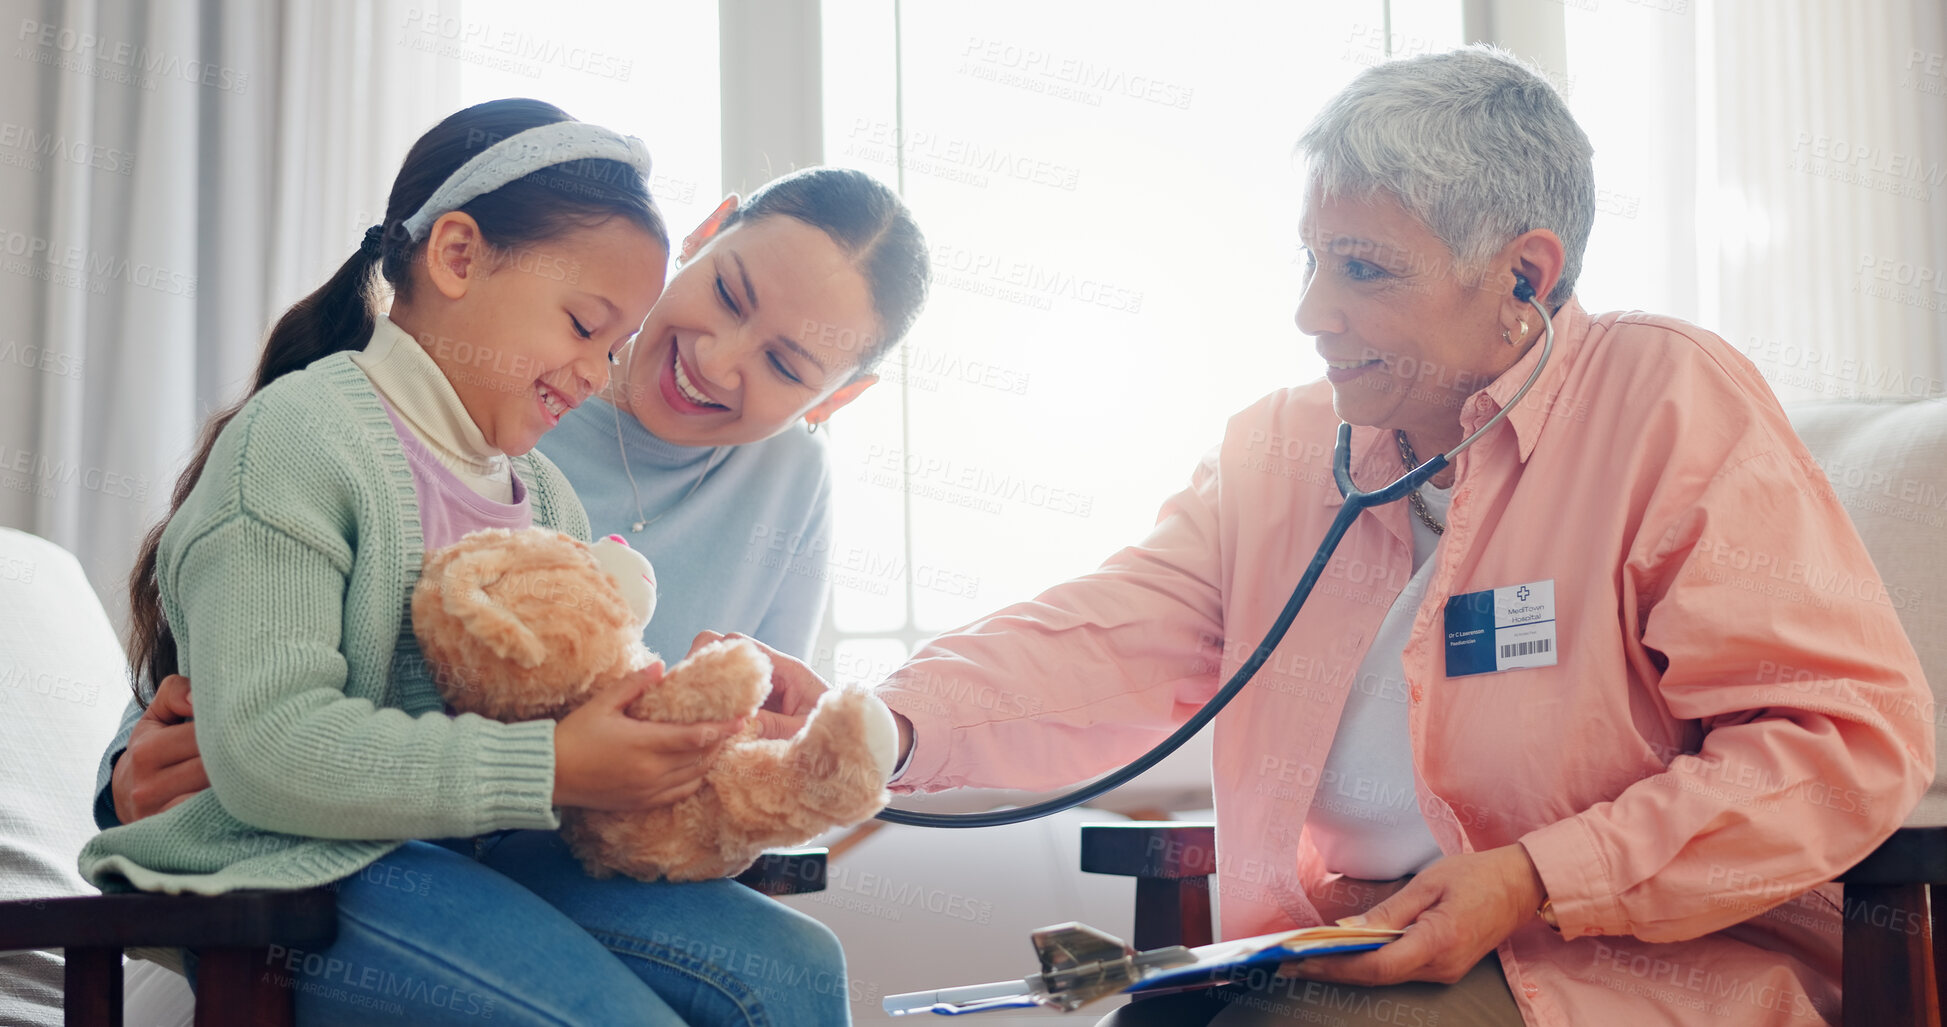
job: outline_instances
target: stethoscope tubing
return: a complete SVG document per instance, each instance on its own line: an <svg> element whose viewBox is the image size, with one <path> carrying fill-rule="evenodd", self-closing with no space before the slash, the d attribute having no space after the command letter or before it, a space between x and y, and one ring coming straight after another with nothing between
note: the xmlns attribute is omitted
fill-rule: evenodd
<svg viewBox="0 0 1947 1027"><path fill-rule="evenodd" d="M876 818L894 824L941 828L971 828L1001 826L1034 820L1078 806L1125 783L1162 761L1203 728L1248 684L1282 640L1302 608L1349 527L1363 510L1401 500L1447 467L1454 458L1502 420L1535 383L1552 354L1555 332L1549 313L1529 288L1523 296L1539 313L1544 332L1543 349L1538 362L1516 394L1492 418L1448 452L1435 455L1386 486L1372 491L1358 491L1350 474L1350 424L1338 425L1332 473L1345 501L1325 533L1306 570L1264 638L1222 688L1182 725L1150 750L1113 773L1055 797L1021 807L970 814L936 814L886 808Z"/></svg>

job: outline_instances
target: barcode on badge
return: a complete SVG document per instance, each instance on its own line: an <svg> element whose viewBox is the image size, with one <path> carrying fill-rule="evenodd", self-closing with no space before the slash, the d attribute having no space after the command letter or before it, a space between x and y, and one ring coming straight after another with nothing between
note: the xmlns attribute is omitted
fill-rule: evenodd
<svg viewBox="0 0 1947 1027"><path fill-rule="evenodd" d="M1499 654L1503 659L1551 651L1552 639L1539 639L1530 641L1500 645Z"/></svg>

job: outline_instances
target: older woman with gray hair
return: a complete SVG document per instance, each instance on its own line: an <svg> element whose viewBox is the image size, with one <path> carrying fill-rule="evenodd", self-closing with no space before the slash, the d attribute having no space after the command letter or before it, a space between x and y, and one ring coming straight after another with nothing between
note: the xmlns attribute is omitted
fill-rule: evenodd
<svg viewBox="0 0 1947 1027"><path fill-rule="evenodd" d="M1232 939L1345 918L1405 932L1383 949L1291 963L1276 977L1132 1004L1109 1019L1116 1025L1331 1023L1605 1025L1814 1022L1837 1015L1840 911L1829 881L1894 831L1933 776L1930 698L1917 661L1856 532L1753 366L1715 334L1665 316L1585 313L1573 292L1594 210L1590 144L1557 93L1504 52L1474 47L1369 68L1327 106L1304 136L1306 284L1295 320L1327 363L1326 380L1276 391L1237 415L1144 540L1113 555L1096 571L932 641L879 689L902 723L898 792L970 786L1041 789L1094 776L1138 755L1182 722L1251 654L1342 503L1330 467L1334 431L1350 422L1352 478L1372 490L1508 410L1506 418L1405 503L1367 509L1352 523L1317 592L1260 674L1214 722L1221 931ZM1525 396L1512 401L1541 358L1539 312L1514 294L1524 279L1552 312L1553 354ZM822 685L800 665L784 662L775 707L800 710Z"/></svg>

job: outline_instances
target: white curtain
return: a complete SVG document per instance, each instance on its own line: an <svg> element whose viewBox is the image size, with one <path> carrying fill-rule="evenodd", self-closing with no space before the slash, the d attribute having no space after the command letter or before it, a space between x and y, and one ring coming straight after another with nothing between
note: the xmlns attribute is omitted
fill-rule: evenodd
<svg viewBox="0 0 1947 1027"><path fill-rule="evenodd" d="M1712 43L1720 91L1716 188L1726 208L1718 226L1717 271L1725 321L1739 330L1734 340L1764 368L1782 397L1947 396L1947 185L1947 6L1936 0L1836 4L1794 0L1786 4L1724 3L1717 12ZM1732 190L1742 191L1741 210L1731 203Z"/></svg>
<svg viewBox="0 0 1947 1027"><path fill-rule="evenodd" d="M1535 0L1535 7L1557 10L1566 23L1569 100L1597 147L1598 215L1580 293L1591 310L1636 307L1682 316L1718 333L1758 364L1784 402L1863 397L1947 397L1947 66L1947 9L1937 0L1892 0L1839 4L1808 0L1644 0L1557 3Z"/></svg>
<svg viewBox="0 0 1947 1027"><path fill-rule="evenodd" d="M410 0L204 0L5 2L6 59L0 66L0 524L40 534L75 552L120 630L126 620L124 583L140 537L162 512L204 418L242 394L270 323L345 260L382 212L391 177L414 138L457 105L458 64L412 45L428 37L408 22L425 14Z"/></svg>

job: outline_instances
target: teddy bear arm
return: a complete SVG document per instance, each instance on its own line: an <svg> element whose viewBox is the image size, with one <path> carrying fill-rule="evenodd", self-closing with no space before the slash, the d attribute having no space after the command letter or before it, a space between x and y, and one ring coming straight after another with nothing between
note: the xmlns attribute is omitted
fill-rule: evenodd
<svg viewBox="0 0 1947 1027"><path fill-rule="evenodd" d="M797 765L810 769L802 789L802 802L818 811L828 825L856 823L872 816L889 801L881 759L868 740L873 731L876 700L866 693L835 693L822 700L793 746Z"/></svg>
<svg viewBox="0 0 1947 1027"><path fill-rule="evenodd" d="M727 720L754 713L770 691L771 664L766 656L746 639L725 639L707 646L670 668L660 684L648 690L628 711L639 718L675 723Z"/></svg>
<svg viewBox="0 0 1947 1027"><path fill-rule="evenodd" d="M762 692L747 684L726 686L714 667L694 668L679 664L657 684L647 689L625 709L635 719L666 723L682 724L730 720L747 716L757 710L768 687L767 681Z"/></svg>

